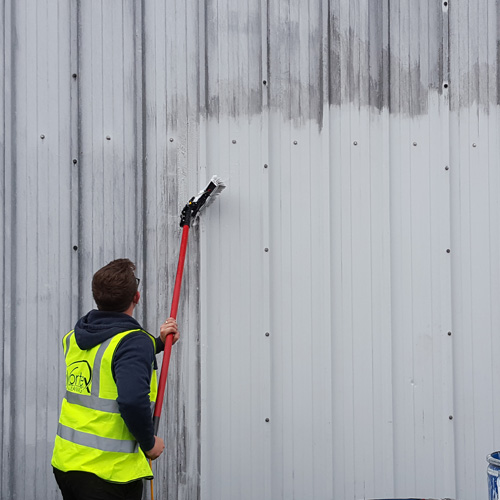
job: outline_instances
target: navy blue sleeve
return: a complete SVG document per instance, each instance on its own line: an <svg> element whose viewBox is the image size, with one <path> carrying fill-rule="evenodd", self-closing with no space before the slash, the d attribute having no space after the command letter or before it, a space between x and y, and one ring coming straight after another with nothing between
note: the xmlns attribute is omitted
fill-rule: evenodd
<svg viewBox="0 0 500 500"><path fill-rule="evenodd" d="M151 340L145 333L139 332L127 335L121 342L115 352L113 362L113 375L117 386L118 394L117 400L121 416L144 452L152 449L155 443L150 400L150 386L153 364L155 360L155 348Z"/></svg>
<svg viewBox="0 0 500 500"><path fill-rule="evenodd" d="M160 352L164 351L165 344L162 341L160 336L159 336L155 338L156 348L156 354L160 353Z"/></svg>

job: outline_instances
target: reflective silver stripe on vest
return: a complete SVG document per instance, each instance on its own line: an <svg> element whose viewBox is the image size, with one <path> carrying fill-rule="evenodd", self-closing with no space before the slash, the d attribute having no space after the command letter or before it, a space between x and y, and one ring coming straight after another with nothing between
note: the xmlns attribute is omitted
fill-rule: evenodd
<svg viewBox="0 0 500 500"><path fill-rule="evenodd" d="M66 338L66 342L65 357L67 357L69 350L70 344L70 340L73 335L74 335L74 331L70 333L69 333Z"/></svg>
<svg viewBox="0 0 500 500"><path fill-rule="evenodd" d="M92 386L91 395L97 398L99 397L100 383L100 376L101 364L104 353L111 342L113 336L105 341L100 345L98 349L94 360L92 378Z"/></svg>
<svg viewBox="0 0 500 500"><path fill-rule="evenodd" d="M107 452L136 453L138 452L138 443L134 440L120 440L102 437L76 430L59 423L57 433L58 436L66 440L79 445L85 446Z"/></svg>
<svg viewBox="0 0 500 500"><path fill-rule="evenodd" d="M110 413L120 413L117 401L113 400L100 398L92 395L85 395L77 393L66 391L66 400L70 403L79 405L90 409L97 410Z"/></svg>

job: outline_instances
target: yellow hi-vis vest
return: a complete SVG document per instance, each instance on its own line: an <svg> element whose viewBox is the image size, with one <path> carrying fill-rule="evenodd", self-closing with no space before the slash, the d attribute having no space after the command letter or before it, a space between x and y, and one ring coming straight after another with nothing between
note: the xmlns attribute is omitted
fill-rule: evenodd
<svg viewBox="0 0 500 500"><path fill-rule="evenodd" d="M118 483L124 483L143 478L153 478L152 471L145 456L120 414L117 401L118 394L111 367L114 354L121 340L127 335L133 332L142 331L150 337L156 351L155 339L145 331L137 329L120 333L89 350L82 350L78 347L73 330L64 337L63 343L66 365L66 394L63 400L51 465L62 471L83 471L93 473L105 480ZM150 400L153 407L156 400L157 390L156 371L152 367L152 372L150 388Z"/></svg>

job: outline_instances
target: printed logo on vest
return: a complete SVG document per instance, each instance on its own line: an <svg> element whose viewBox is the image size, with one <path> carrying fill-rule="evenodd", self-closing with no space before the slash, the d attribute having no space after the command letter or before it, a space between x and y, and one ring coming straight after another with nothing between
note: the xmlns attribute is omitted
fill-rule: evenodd
<svg viewBox="0 0 500 500"><path fill-rule="evenodd" d="M90 365L86 360L72 362L67 368L66 373L66 387L68 391L79 393L86 393L90 394L90 385L92 377L92 370Z"/></svg>

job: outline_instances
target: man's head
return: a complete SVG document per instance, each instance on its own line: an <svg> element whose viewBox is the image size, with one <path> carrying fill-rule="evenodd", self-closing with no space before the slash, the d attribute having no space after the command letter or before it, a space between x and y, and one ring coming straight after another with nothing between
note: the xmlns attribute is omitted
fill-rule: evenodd
<svg viewBox="0 0 500 500"><path fill-rule="evenodd" d="M105 311L124 312L130 307L133 302L136 303L138 299L138 281L134 275L135 264L128 259L118 259L111 262L97 271L93 276L92 285L93 296L99 310Z"/></svg>

